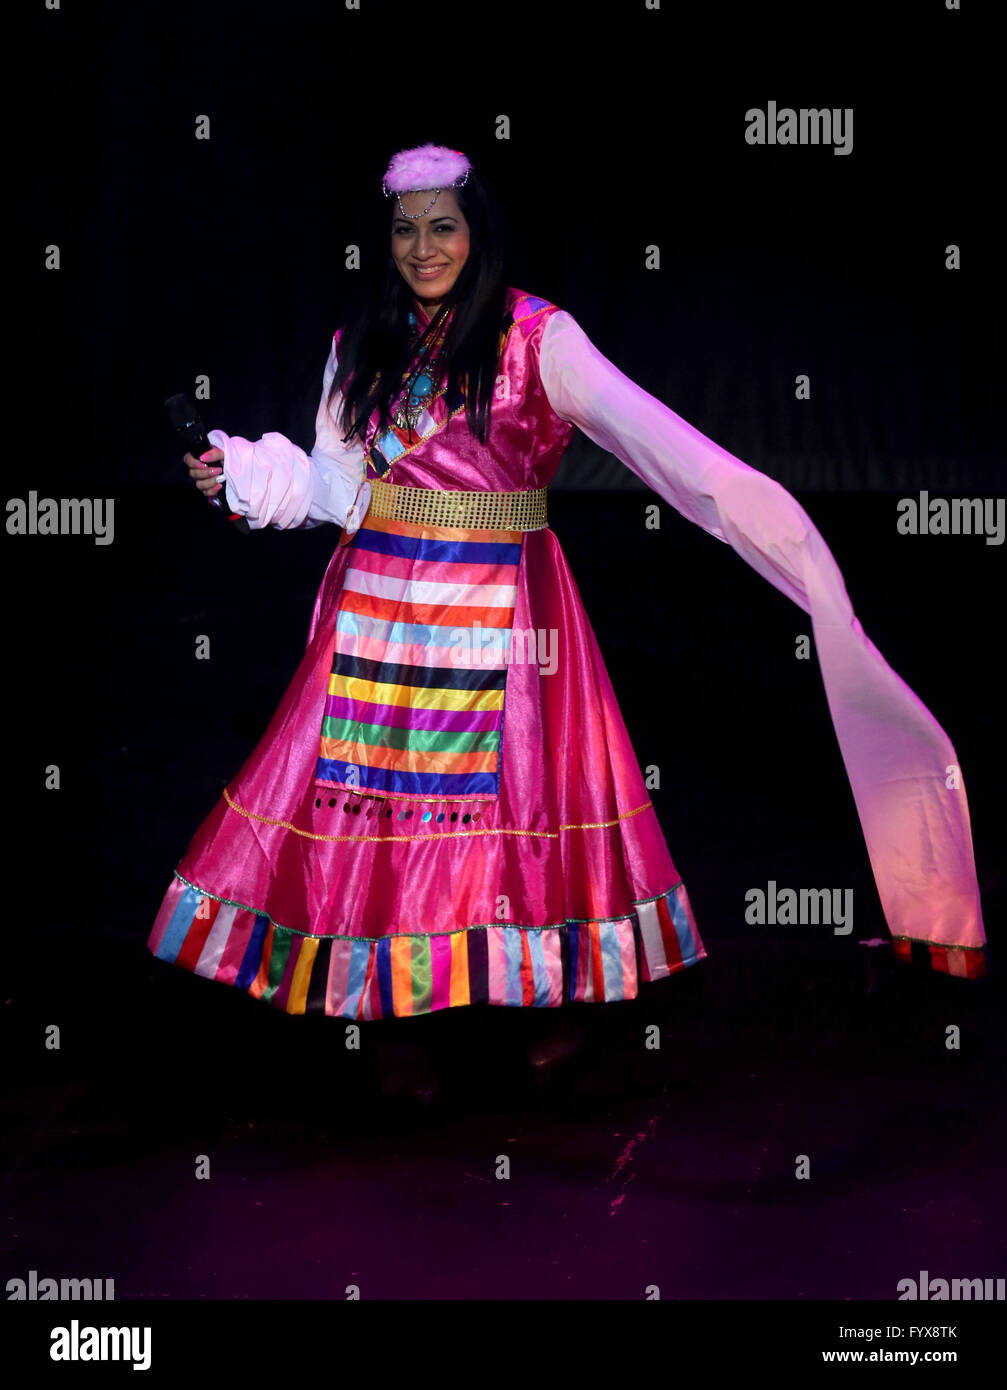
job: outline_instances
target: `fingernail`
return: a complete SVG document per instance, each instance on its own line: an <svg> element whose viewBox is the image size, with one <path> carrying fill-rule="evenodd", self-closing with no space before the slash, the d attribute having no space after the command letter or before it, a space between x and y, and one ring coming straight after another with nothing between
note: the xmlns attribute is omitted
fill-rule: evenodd
<svg viewBox="0 0 1007 1390"><path fill-rule="evenodd" d="M203 462L207 461L210 453L212 452L212 449L206 451L198 457L202 463Z"/></svg>

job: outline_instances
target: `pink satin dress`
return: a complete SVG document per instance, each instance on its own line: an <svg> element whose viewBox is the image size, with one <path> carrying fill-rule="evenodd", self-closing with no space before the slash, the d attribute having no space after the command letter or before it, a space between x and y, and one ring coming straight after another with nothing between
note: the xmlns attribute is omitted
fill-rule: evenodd
<svg viewBox="0 0 1007 1390"><path fill-rule="evenodd" d="M384 554L362 545L388 536L381 523L370 533L366 516L348 544L337 546L315 601L307 651L265 734L198 832L177 868L148 943L158 957L241 989L290 1013L314 1011L362 1019L418 1013L473 1003L537 1007L636 997L640 981L660 979L705 957L684 884L671 859L572 574L551 529L511 533L507 550L514 557L511 632L525 634L522 659L506 662L500 735L492 768L474 785L457 773L458 795L442 784L409 792L349 781L318 755L342 614L346 655L409 664L403 645L355 628L369 602L378 624L404 618L431 624L445 608L439 631L486 610L486 572L466 559L423 560L427 540L434 555L452 554L453 528L411 528L395 575L374 571ZM394 460L391 483L428 489L509 492L543 488L554 475L574 428L551 408L538 373L539 344L554 306L511 289L507 304L514 318L502 350L488 439L483 445L441 398L419 427L420 440ZM271 495L282 525L310 523L311 464L294 473L289 442L274 434L240 478L250 489L227 497L251 518L257 461ZM409 751L391 747L376 758L404 770ZM235 441L214 430L210 440L236 455ZM225 460L225 475L241 474L241 459ZM467 532L459 549L467 554L477 533ZM337 453L334 433L324 436L330 458Z"/></svg>
<svg viewBox="0 0 1007 1390"><path fill-rule="evenodd" d="M807 515L782 487L709 441L602 357L566 311L512 288L488 439L480 444L457 404L438 395L405 443L401 429L363 446L343 443L325 404L338 353L338 333L326 366L311 455L276 433L253 442L211 430L210 441L223 449L228 503L255 527L345 526L315 601L306 653L261 741L233 778L178 865L147 943L158 958L244 991L290 1013L318 1012L358 1019L414 1014L474 1003L534 1007L635 998L641 985L681 970L706 957L683 882L670 856L572 574L553 531L495 532L392 523L367 516L367 478L390 460L393 485L449 491L514 492L547 487L576 426L626 463L682 514L730 546L810 615L827 695L896 951L953 974L971 978L984 972L984 937L964 785L947 790L944 769L958 760L944 731L868 640L851 609L837 565ZM499 638L490 657L467 660L446 650L451 637L475 629Z"/></svg>

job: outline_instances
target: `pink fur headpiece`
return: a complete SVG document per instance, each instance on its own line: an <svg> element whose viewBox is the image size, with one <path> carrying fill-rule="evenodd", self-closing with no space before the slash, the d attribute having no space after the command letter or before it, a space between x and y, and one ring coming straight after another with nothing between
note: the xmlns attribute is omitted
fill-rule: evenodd
<svg viewBox="0 0 1007 1390"><path fill-rule="evenodd" d="M461 152L429 143L417 147L401 150L392 157L382 183L385 196L423 190L437 190L464 185L471 168L470 160Z"/></svg>

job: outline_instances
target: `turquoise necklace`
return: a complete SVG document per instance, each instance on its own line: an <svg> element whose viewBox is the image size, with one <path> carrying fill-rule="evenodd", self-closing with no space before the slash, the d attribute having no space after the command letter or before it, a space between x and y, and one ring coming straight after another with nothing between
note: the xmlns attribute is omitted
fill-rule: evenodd
<svg viewBox="0 0 1007 1390"><path fill-rule="evenodd" d="M435 338L431 354L425 362L418 363L409 375L403 392L393 413L394 424L400 428L406 428L412 433L420 417L430 403L434 390L434 382L440 379L441 367L438 353L444 338L444 324ZM418 342L419 334L416 316L411 310L407 319L413 332L413 341Z"/></svg>

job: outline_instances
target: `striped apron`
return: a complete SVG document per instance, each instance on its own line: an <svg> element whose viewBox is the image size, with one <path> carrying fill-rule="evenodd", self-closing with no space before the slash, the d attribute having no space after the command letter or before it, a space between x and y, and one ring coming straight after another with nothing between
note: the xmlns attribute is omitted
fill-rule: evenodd
<svg viewBox="0 0 1007 1390"><path fill-rule="evenodd" d="M498 797L507 666L510 656L517 577L522 550L523 532L437 527L366 517L353 541L337 610L333 661L324 707L315 784L373 795L427 801L494 800Z"/></svg>

